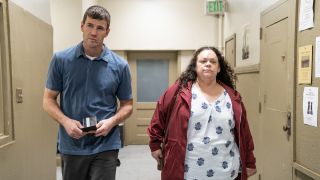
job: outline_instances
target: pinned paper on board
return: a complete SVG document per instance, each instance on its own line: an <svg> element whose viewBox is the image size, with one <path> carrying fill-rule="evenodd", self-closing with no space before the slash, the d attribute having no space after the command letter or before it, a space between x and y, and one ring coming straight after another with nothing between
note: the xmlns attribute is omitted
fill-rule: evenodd
<svg viewBox="0 0 320 180"><path fill-rule="evenodd" d="M320 77L320 36L318 36L317 38L316 36L315 49L315 75L316 79L318 77Z"/></svg>
<svg viewBox="0 0 320 180"><path fill-rule="evenodd" d="M299 31L305 30L306 29L313 28L314 26L314 19L313 4L313 0L301 0L299 12Z"/></svg>
<svg viewBox="0 0 320 180"><path fill-rule="evenodd" d="M299 47L298 62L297 64L298 68L298 84L311 84L311 80L312 74L311 72L312 68L312 47L314 46L310 45L305 46Z"/></svg>
<svg viewBox="0 0 320 180"><path fill-rule="evenodd" d="M318 102L318 87L306 87L304 88L303 97L303 116L304 124L310 125L316 127L317 127L317 120Z"/></svg>

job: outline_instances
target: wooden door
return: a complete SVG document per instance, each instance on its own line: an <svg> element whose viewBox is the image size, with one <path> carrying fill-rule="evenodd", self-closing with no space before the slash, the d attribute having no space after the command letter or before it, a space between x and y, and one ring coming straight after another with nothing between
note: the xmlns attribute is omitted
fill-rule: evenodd
<svg viewBox="0 0 320 180"><path fill-rule="evenodd" d="M128 52L128 61L130 66L132 77L133 101L134 103L133 108L133 113L131 117L125 123L124 130L125 144L148 144L149 140L147 133L147 129L156 106L156 103L161 94L172 84L174 83L177 77L177 56L176 52Z"/></svg>
<svg viewBox="0 0 320 180"><path fill-rule="evenodd" d="M292 179L293 145L292 129L288 128L292 126L292 121L293 93L292 89L293 85L292 63L293 59L289 55L289 46L288 42L289 38L288 31L289 24L288 11L288 1L282 1L284 2L270 10L262 14L261 20L263 36L261 42L261 97L262 109L261 116L262 122L261 126L262 142L261 154L264 154L260 160L262 165L261 170L261 179L266 180L274 179L275 180L288 180Z"/></svg>

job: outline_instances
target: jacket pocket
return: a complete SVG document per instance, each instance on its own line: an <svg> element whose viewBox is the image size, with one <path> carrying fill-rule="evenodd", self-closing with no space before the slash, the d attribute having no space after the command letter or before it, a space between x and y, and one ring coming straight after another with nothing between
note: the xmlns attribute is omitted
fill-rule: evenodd
<svg viewBox="0 0 320 180"><path fill-rule="evenodd" d="M177 179L177 177L179 174L179 169L178 171L181 161L180 155L181 157L181 149L178 141L174 140L168 140L166 145L165 146L165 150L164 155L165 153L164 163L164 167L162 173L162 179L169 180L173 179Z"/></svg>
<svg viewBox="0 0 320 180"><path fill-rule="evenodd" d="M172 162L173 159L172 159L175 155L175 150L177 145L177 141L169 139L168 140L164 147L164 160L165 164L164 165L166 165L168 163Z"/></svg>

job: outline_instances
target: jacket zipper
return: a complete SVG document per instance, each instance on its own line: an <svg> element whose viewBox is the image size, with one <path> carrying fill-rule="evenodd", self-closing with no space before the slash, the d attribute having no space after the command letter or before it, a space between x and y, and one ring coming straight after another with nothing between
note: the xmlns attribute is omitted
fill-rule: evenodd
<svg viewBox="0 0 320 180"><path fill-rule="evenodd" d="M238 139L239 143L239 147L240 161L241 175L243 171L243 166L241 160L242 162L241 157L241 142L240 141L241 139L240 134L241 136L240 130L241 132L241 125L242 115L242 111L241 102L240 105L240 115L239 126L238 137L239 141ZM239 178L242 179L242 177Z"/></svg>

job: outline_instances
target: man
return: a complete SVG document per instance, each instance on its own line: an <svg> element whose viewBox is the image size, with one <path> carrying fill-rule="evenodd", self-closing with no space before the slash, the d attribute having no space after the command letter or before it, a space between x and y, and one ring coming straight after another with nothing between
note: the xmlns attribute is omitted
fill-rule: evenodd
<svg viewBox="0 0 320 180"><path fill-rule="evenodd" d="M118 164L118 150L121 146L120 134L118 124L123 122L132 114L132 101L131 78L128 63L106 47L103 43L104 38L108 37L110 22L110 16L107 10L100 6L90 6L85 13L81 25L81 30L83 33L83 41L75 46L60 52L54 54L48 71L48 77L43 99L43 107L50 116L59 123L58 150L61 155L62 173L64 180L93 180L102 179L111 180L115 179L116 168ZM96 117L97 121L96 130L85 132L81 129L84 128L82 121L88 117ZM120 107L117 109L117 97L120 102ZM60 106L57 102L58 95L60 95Z"/></svg>

